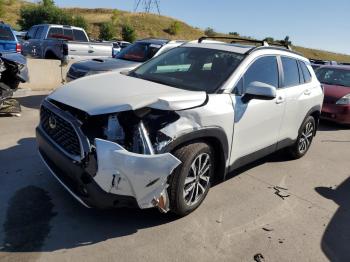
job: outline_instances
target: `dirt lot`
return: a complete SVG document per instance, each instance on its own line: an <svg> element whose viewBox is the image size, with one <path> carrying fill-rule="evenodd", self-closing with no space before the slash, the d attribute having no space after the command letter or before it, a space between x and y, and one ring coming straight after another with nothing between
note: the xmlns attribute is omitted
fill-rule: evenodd
<svg viewBox="0 0 350 262"><path fill-rule="evenodd" d="M34 134L34 129L38 121L38 106L45 93L30 92L28 96L20 98L23 108L22 117L1 117L0 123L0 261L155 261L252 261L255 254L261 253L267 261L350 261L350 177L350 129L328 123L323 123L311 149L305 158L295 161L288 161L280 154L276 154L230 175L228 180L213 187L204 203L196 212L182 219L176 219L171 214L163 215L156 210L137 211L131 210L98 211L84 208L71 197L49 174L37 155ZM281 189L281 194L290 196L283 199L275 193L274 186L279 186L288 190Z"/></svg>

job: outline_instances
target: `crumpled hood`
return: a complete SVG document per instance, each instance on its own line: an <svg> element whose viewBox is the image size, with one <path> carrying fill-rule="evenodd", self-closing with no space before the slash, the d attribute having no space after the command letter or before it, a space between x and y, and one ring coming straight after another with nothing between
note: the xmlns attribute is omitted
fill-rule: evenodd
<svg viewBox="0 0 350 262"><path fill-rule="evenodd" d="M138 62L130 61L112 58L93 58L95 59L84 60L77 62L72 65L73 68L77 70L88 71L110 71L120 69L125 69L134 68L140 65L142 63Z"/></svg>
<svg viewBox="0 0 350 262"><path fill-rule="evenodd" d="M109 72L83 78L72 82L58 89L48 96L49 98L84 111L91 115L105 114L138 109L146 107L163 110L181 110L200 106L206 102L207 96L206 92L189 91L168 86L124 75L118 72Z"/></svg>

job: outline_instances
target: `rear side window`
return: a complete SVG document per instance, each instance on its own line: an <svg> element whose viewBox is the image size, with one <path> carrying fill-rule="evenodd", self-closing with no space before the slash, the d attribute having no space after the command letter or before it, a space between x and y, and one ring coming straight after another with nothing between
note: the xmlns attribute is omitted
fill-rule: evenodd
<svg viewBox="0 0 350 262"><path fill-rule="evenodd" d="M296 60L292 58L284 57L281 58L282 62L282 63L284 75L283 87L287 87L299 85L300 84L299 73L298 65Z"/></svg>
<svg viewBox="0 0 350 262"><path fill-rule="evenodd" d="M47 38L52 39L62 38L63 36L63 29L61 28L53 27L49 29L49 32Z"/></svg>
<svg viewBox="0 0 350 262"><path fill-rule="evenodd" d="M34 39L41 39L41 38L44 28L45 27L42 26L38 27L38 28L35 34Z"/></svg>
<svg viewBox="0 0 350 262"><path fill-rule="evenodd" d="M74 29L73 30L74 39L75 41L84 42L88 42L88 40L85 33L83 32L85 31Z"/></svg>
<svg viewBox="0 0 350 262"><path fill-rule="evenodd" d="M304 78L305 83L307 83L311 82L311 75L309 70L304 62L300 61L299 60L299 64Z"/></svg>
<svg viewBox="0 0 350 262"><path fill-rule="evenodd" d="M9 41L15 41L15 39L14 34L13 34L11 29L8 27L1 26L0 29L0 40Z"/></svg>

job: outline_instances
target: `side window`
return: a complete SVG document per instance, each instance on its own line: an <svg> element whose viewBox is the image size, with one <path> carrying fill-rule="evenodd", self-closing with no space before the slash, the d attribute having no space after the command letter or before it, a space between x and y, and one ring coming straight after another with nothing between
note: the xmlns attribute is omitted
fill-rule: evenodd
<svg viewBox="0 0 350 262"><path fill-rule="evenodd" d="M38 27L31 27L27 34L27 39L33 39L36 33Z"/></svg>
<svg viewBox="0 0 350 262"><path fill-rule="evenodd" d="M275 56L266 56L257 59L248 69L240 81L239 81L234 90L235 94L242 95L250 84L255 81L265 83L278 88L279 79L277 59Z"/></svg>
<svg viewBox="0 0 350 262"><path fill-rule="evenodd" d="M75 41L84 42L88 42L88 40L84 32L85 31L74 29L73 30L74 39Z"/></svg>
<svg viewBox="0 0 350 262"><path fill-rule="evenodd" d="M63 34L63 29L61 28L55 27L51 27L49 30L49 32L47 38L49 39L53 39L62 38Z"/></svg>
<svg viewBox="0 0 350 262"><path fill-rule="evenodd" d="M72 29L70 29L64 28L63 31L63 33L66 39L71 40L73 40L73 33Z"/></svg>
<svg viewBox="0 0 350 262"><path fill-rule="evenodd" d="M37 39L41 39L41 38L44 28L43 26L39 26L37 30L36 31L34 38Z"/></svg>
<svg viewBox="0 0 350 262"><path fill-rule="evenodd" d="M299 73L298 65L296 60L292 58L285 57L281 57L284 75L284 78L283 87L287 87L299 85L300 84Z"/></svg>
<svg viewBox="0 0 350 262"><path fill-rule="evenodd" d="M304 62L300 61L299 60L299 64L301 68L301 72L302 71L304 77L305 83L307 83L311 82L311 75L309 70Z"/></svg>

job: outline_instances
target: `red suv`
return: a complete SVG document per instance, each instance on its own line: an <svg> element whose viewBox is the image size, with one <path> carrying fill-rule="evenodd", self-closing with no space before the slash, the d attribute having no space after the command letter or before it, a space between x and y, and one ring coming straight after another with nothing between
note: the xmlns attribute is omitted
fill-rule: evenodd
<svg viewBox="0 0 350 262"><path fill-rule="evenodd" d="M344 124L350 124L350 66L342 65L331 65L327 66L324 66L320 68L315 72L319 80L324 86L324 102L322 110L322 117L329 120L339 123Z"/></svg>

